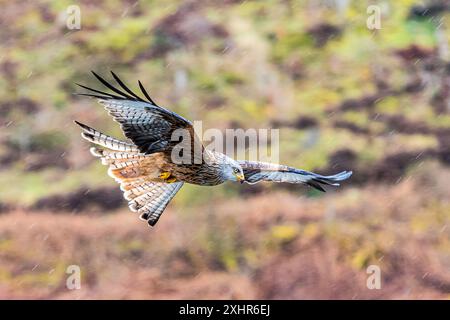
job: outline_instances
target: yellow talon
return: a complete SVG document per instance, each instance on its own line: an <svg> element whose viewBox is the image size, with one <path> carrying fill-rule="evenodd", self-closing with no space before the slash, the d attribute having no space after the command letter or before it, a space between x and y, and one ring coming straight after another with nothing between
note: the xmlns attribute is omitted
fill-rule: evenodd
<svg viewBox="0 0 450 320"><path fill-rule="evenodd" d="M171 174L170 172L161 172L159 176L161 179L165 180L169 178Z"/></svg>
<svg viewBox="0 0 450 320"><path fill-rule="evenodd" d="M173 183L177 181L178 180L174 177L170 177L172 178L166 179L167 184L168 183Z"/></svg>

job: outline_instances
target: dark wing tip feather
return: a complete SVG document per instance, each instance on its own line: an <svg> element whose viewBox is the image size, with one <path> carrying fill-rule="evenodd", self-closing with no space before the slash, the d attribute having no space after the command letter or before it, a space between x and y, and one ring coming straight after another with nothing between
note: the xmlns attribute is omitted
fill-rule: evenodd
<svg viewBox="0 0 450 320"><path fill-rule="evenodd" d="M98 94L84 93L75 93L78 95L94 97L96 98L111 99L111 98L116 99L122 100L124 99L123 97L112 94L102 91L91 88L78 83L74 83L77 85L82 88L86 89L95 93L97 93Z"/></svg>
<svg viewBox="0 0 450 320"><path fill-rule="evenodd" d="M153 100L147 92L143 85L142 84L140 80L138 80L138 84L140 88L141 91L148 100L151 103L156 106L158 106Z"/></svg>
<svg viewBox="0 0 450 320"><path fill-rule="evenodd" d="M81 135L84 138L89 141L93 142L94 138L94 135L90 133L86 132L82 132Z"/></svg>
<svg viewBox="0 0 450 320"><path fill-rule="evenodd" d="M123 81L112 71L110 71L112 75L115 80L125 91L131 95L136 99L139 101L144 102L145 102L142 98L137 95L127 87Z"/></svg>
<svg viewBox="0 0 450 320"><path fill-rule="evenodd" d="M94 137L95 130L84 124L75 120L74 119L74 123L81 127L82 131L81 136L86 139L90 141L91 141L95 138Z"/></svg>
<svg viewBox="0 0 450 320"><path fill-rule="evenodd" d="M339 182L340 182L347 179L352 175L352 171L344 171L337 174L328 176L324 176L315 174L315 175L310 181L306 182L309 185L321 191L326 192L321 185L321 184L326 185L336 186L340 186Z"/></svg>
<svg viewBox="0 0 450 320"><path fill-rule="evenodd" d="M94 76L105 86L114 92L122 96L126 99L132 100L136 100L135 97L131 96L124 92L118 89L112 85L96 73L93 71L91 71Z"/></svg>
<svg viewBox="0 0 450 320"><path fill-rule="evenodd" d="M90 130L91 128L84 124L76 120L74 120L72 121L83 129L86 130Z"/></svg>
<svg viewBox="0 0 450 320"><path fill-rule="evenodd" d="M75 93L76 95L92 97L107 100L111 99L122 100L127 100L143 102L147 102L131 90L119 77L119 76L112 71L110 71L114 79L120 87L121 89L114 86L99 75L94 71L91 70L91 72L97 80L101 82L104 86L114 92L114 94L98 90L85 86L81 84L77 83L75 84L81 87L94 93ZM141 91L144 95L147 100L153 105L158 106L153 100L145 89L141 82L139 80L138 83Z"/></svg>
<svg viewBox="0 0 450 320"><path fill-rule="evenodd" d="M306 184L322 192L326 192L326 190L321 186L319 182L314 180L309 180L311 181L306 182Z"/></svg>

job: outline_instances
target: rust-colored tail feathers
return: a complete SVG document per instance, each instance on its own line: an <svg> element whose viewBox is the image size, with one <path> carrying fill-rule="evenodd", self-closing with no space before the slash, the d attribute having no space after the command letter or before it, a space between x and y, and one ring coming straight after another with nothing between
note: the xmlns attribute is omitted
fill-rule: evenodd
<svg viewBox="0 0 450 320"><path fill-rule="evenodd" d="M83 130L82 137L91 142L106 148L92 147L90 150L91 154L100 158L103 164L109 166L108 174L118 182L126 200L128 200L129 208L133 211L139 213L141 219L146 221L151 227L156 224L165 208L173 197L182 186L184 182L179 182L170 184L157 182L149 181L147 164L144 162L155 155L144 155L132 144L113 138L83 124L75 121Z"/></svg>

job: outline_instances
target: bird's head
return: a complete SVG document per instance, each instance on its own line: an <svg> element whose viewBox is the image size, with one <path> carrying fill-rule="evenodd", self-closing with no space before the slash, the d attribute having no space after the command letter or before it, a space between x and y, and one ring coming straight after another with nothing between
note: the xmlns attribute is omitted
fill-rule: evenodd
<svg viewBox="0 0 450 320"><path fill-rule="evenodd" d="M238 162L228 157L226 157L224 162L223 169L224 174L226 179L232 181L237 181L241 183L245 182L245 177L242 168Z"/></svg>

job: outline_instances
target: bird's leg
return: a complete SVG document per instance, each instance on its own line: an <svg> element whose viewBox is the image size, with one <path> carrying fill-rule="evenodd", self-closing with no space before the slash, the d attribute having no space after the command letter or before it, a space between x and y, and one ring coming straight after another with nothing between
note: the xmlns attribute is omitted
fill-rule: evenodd
<svg viewBox="0 0 450 320"><path fill-rule="evenodd" d="M174 177L171 177L165 180L167 183L173 183L177 181L178 180Z"/></svg>

